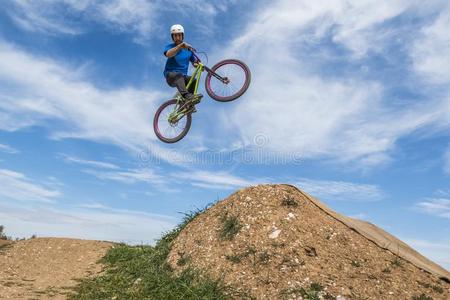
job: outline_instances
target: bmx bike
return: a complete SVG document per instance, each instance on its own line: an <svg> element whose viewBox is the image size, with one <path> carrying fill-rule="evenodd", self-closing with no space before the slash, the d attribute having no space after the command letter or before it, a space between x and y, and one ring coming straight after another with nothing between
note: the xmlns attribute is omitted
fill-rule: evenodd
<svg viewBox="0 0 450 300"><path fill-rule="evenodd" d="M242 61L235 59L228 59L220 61L211 68L204 65L196 54L195 48L189 48L196 60L197 65L186 87L188 89L193 84L195 79L194 95L197 95L198 88L202 74L205 70L207 74L205 81L205 89L208 95L213 99L220 102L228 102L236 99L243 95L249 87L251 79L251 72L247 65ZM174 143L180 141L188 132L191 126L192 120L192 113L196 112L195 105L201 102L201 98L197 103L191 103L186 101L178 91L174 97L161 105L157 110L154 117L153 124L154 131L157 137L162 141L168 143Z"/></svg>

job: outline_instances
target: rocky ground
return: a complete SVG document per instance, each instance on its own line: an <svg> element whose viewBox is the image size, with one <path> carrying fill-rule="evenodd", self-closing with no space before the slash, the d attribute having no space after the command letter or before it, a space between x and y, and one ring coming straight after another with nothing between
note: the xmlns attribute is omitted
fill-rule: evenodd
<svg viewBox="0 0 450 300"><path fill-rule="evenodd" d="M322 210L297 189L287 185L261 185L240 190L224 200L219 202L195 218L177 237L168 258L168 262L177 273L189 265L207 272L215 278L222 278L224 282L238 289L242 294L234 294L234 298L238 299L245 295L263 299L303 299L308 294L315 294L322 299L450 299L450 284L436 276L419 268L408 261L381 247L337 220Z"/></svg>
<svg viewBox="0 0 450 300"><path fill-rule="evenodd" d="M102 266L96 263L113 244L107 242L61 238L35 238L12 243L0 240L0 299L65 299L67 290L76 284L75 279L95 275L102 271Z"/></svg>

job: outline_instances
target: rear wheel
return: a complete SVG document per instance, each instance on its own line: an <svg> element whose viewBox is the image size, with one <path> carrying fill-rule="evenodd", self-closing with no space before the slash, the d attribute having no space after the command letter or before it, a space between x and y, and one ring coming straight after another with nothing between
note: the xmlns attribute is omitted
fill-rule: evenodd
<svg viewBox="0 0 450 300"><path fill-rule="evenodd" d="M177 103L177 99L172 99L162 104L158 109L155 114L153 122L154 131L157 137L162 141L168 143L173 143L177 142L183 138L188 132L190 128L192 120L191 113L180 113L180 107Z"/></svg>
<svg viewBox="0 0 450 300"><path fill-rule="evenodd" d="M251 79L251 72L247 65L242 61L234 59L230 59L221 61L212 67L205 80L205 88L209 96L215 100L223 102L226 102L234 100L241 96L249 87ZM222 80L216 78L212 73L212 71L224 79Z"/></svg>

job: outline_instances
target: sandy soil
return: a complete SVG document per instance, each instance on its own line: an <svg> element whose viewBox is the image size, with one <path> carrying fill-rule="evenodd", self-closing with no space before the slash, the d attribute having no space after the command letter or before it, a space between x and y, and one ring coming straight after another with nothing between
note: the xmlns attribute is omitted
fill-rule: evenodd
<svg viewBox="0 0 450 300"><path fill-rule="evenodd" d="M61 238L36 238L12 243L0 248L0 299L65 299L65 293L68 287L76 285L75 279L95 275L102 271L102 265L96 263L113 244L107 242Z"/></svg>

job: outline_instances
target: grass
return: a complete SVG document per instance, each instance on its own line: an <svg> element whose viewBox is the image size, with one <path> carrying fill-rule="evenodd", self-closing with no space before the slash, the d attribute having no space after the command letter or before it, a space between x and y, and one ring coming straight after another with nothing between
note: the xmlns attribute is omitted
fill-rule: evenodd
<svg viewBox="0 0 450 300"><path fill-rule="evenodd" d="M361 267L361 266L360 262L356 260L352 260L351 265L354 267Z"/></svg>
<svg viewBox="0 0 450 300"><path fill-rule="evenodd" d="M4 226L2 225L0 225L0 240L11 240L11 237L6 236L6 234L4 232Z"/></svg>
<svg viewBox="0 0 450 300"><path fill-rule="evenodd" d="M180 257L177 261L177 265L179 266L183 266L187 264L190 260L190 256L186 254L183 252L178 252L178 253Z"/></svg>
<svg viewBox="0 0 450 300"><path fill-rule="evenodd" d="M422 294L418 296L414 296L410 299L415 300L433 300L433 298L429 296L426 296L423 292Z"/></svg>
<svg viewBox="0 0 450 300"><path fill-rule="evenodd" d="M270 256L268 252L266 251L264 251L259 254L259 262L262 264L267 264L269 262L270 258Z"/></svg>
<svg viewBox="0 0 450 300"><path fill-rule="evenodd" d="M304 299L312 300L327 299L335 299L335 297L334 297L328 293L323 291L323 287L318 283L311 283L309 287L310 288L299 287L286 289L281 292L281 295L288 296L294 296L299 295Z"/></svg>
<svg viewBox="0 0 450 300"><path fill-rule="evenodd" d="M282 203L283 206L293 207L297 207L299 204L295 199L289 196L285 198L283 198Z"/></svg>
<svg viewBox="0 0 450 300"><path fill-rule="evenodd" d="M227 254L226 253L225 258L233 263L238 263L242 262L242 260L248 257L252 257L252 261L254 267L255 266L259 263L264 265L269 263L270 259L270 255L268 251L266 250L263 251L259 253L256 250L253 246L247 246L244 252L237 254Z"/></svg>
<svg viewBox="0 0 450 300"><path fill-rule="evenodd" d="M100 262L105 264L105 271L97 277L82 279L69 295L69 299L76 300L99 299L153 299L157 300L172 299L229 299L228 294L235 292L230 288L224 285L222 281L209 279L200 272L188 266L177 276L166 262L173 241L183 229L190 222L204 210L198 210L185 215L183 222L173 230L167 233L158 240L155 246L131 246L123 244L119 244L112 248ZM182 265L188 261L182 261Z"/></svg>
<svg viewBox="0 0 450 300"><path fill-rule="evenodd" d="M431 284L419 281L418 280L418 284L423 287L429 289L427 288L431 288L434 292L438 293L442 293L441 294L444 292L443 288L437 285L431 285Z"/></svg>
<svg viewBox="0 0 450 300"><path fill-rule="evenodd" d="M221 239L226 240L232 240L240 230L242 226L239 221L239 219L235 216L229 216L227 212L225 215L221 217L222 227L220 233L220 235Z"/></svg>
<svg viewBox="0 0 450 300"><path fill-rule="evenodd" d="M230 255L225 255L225 258L230 261L234 263L240 263L241 261L241 256L239 255L232 254Z"/></svg>
<svg viewBox="0 0 450 300"><path fill-rule="evenodd" d="M434 285L433 287L432 285L432 288L435 292L440 293L442 294L444 291L442 287Z"/></svg>
<svg viewBox="0 0 450 300"><path fill-rule="evenodd" d="M395 257L395 259L391 261L391 265L395 267L401 267L402 265L402 263L400 259L398 258L400 257Z"/></svg>

